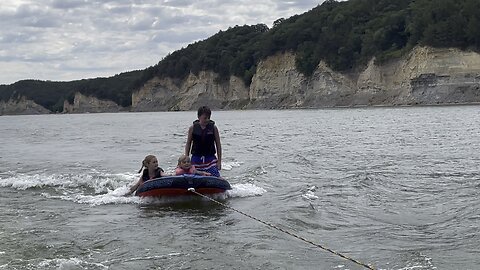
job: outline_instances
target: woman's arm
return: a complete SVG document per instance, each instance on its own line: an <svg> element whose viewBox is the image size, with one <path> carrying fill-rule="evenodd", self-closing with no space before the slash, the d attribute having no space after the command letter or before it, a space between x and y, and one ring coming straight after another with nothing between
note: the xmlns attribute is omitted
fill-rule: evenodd
<svg viewBox="0 0 480 270"><path fill-rule="evenodd" d="M217 156L217 166L218 170L221 170L222 151L222 150L220 138L219 132L217 127L215 125L214 127L214 133L215 141Z"/></svg>
<svg viewBox="0 0 480 270"><path fill-rule="evenodd" d="M190 127L188 131L187 139L185 147L185 153L183 153L187 156L191 155L190 154L191 147L192 141L193 125L191 126Z"/></svg>

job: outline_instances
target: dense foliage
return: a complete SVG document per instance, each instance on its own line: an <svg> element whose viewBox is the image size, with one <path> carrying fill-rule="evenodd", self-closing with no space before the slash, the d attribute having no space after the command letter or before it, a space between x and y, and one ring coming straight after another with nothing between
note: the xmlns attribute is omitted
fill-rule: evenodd
<svg viewBox="0 0 480 270"><path fill-rule="evenodd" d="M235 74L243 79L249 85L259 60L279 52L292 51L296 53L296 65L298 70L307 75L311 74L322 59L335 70L344 71L363 66L375 56L377 60L383 61L399 57L418 44L436 47L453 47L476 50L480 50L480 1L474 0L353 0L342 2L328 0L310 11L287 19L282 18L274 22L273 28L269 30L265 25L235 27L219 33L208 39L191 45L168 56L155 67L155 75L182 78L191 72L195 74L200 70L212 70L220 74L223 79Z"/></svg>
<svg viewBox="0 0 480 270"><path fill-rule="evenodd" d="M296 65L298 70L306 75L311 75L320 61L324 60L329 66L338 71L345 71L364 66L372 57L376 57L377 61L386 61L403 55L417 45L424 45L436 47L452 47L480 51L480 0L353 0L339 2L328 0L304 14L285 19L281 18L275 21L271 30L264 24L249 26L236 26L220 32L205 40L194 43L165 57L156 65L141 71L125 73L111 77L77 81L66 83L31 81L24 81L8 86L0 86L0 98L4 100L19 94L25 95L55 112L66 97L71 99L74 90L106 99L111 99L124 106L131 105L131 92L140 87L148 80L155 76L182 79L191 73L196 74L203 70L218 72L220 81L226 80L232 75L240 76L248 86L256 71L256 67L260 60L280 52L291 51L296 53Z"/></svg>
<svg viewBox="0 0 480 270"><path fill-rule="evenodd" d="M232 74L243 78L246 82L250 81L256 69L256 65L260 59L261 55L261 46L262 35L268 31L268 26L261 24L250 26L238 26L231 28L226 31L222 31L203 41L197 42L171 54L166 57L154 67L155 75L178 78L183 78L191 72L195 74L203 70L210 70L219 74L220 79L226 79Z"/></svg>

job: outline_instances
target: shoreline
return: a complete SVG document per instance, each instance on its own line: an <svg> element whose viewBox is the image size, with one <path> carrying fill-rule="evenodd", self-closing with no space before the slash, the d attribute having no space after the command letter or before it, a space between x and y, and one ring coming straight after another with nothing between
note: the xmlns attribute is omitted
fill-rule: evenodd
<svg viewBox="0 0 480 270"><path fill-rule="evenodd" d="M320 110L343 109L362 109L373 108L371 109L380 108L405 108L428 107L452 107L457 106L461 107L466 106L476 106L480 105L480 102L464 102L460 103L453 103L431 104L404 104L386 105L382 104L376 105L362 105L340 106L333 106L311 107L295 107L287 108L289 107L269 108L256 108L234 109L221 109L215 108L212 110L219 111L272 111L276 110L283 111L293 110L291 111L300 110ZM189 112L196 111L193 109L191 110L167 110L141 111L121 110L113 112L112 111L98 112L79 112L67 113L63 112L53 113L55 112L47 113L29 113L7 114L0 114L0 117L5 116L44 115L68 115L91 114L106 114L129 113L144 113L167 112Z"/></svg>

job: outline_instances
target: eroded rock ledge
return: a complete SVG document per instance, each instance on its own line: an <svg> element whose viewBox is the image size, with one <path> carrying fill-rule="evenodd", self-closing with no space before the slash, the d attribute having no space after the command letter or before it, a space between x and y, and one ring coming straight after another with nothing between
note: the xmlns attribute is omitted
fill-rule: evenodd
<svg viewBox="0 0 480 270"><path fill-rule="evenodd" d="M453 49L438 49L426 47L416 47L407 55L402 58L379 64L373 58L365 69L358 72L345 73L335 72L322 61L311 77L306 77L295 69L295 54L285 53L270 57L259 63L256 73L252 79L251 85L247 87L240 78L233 76L227 81L219 82L217 73L202 71L197 75L191 74L184 80L154 78L146 83L137 91L132 94L132 107L124 108L112 101L95 98L76 93L73 104L65 100L63 112L68 113L100 112L192 110L201 105L207 105L215 109L271 109L294 108L311 108L355 106L377 106L451 104L459 104L480 103L480 54ZM23 97L19 99L0 103L0 114L26 114L49 113L48 110Z"/></svg>

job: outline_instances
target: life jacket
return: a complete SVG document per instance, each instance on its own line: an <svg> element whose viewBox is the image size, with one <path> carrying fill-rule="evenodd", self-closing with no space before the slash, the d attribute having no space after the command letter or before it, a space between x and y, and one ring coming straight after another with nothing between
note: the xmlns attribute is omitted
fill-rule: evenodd
<svg viewBox="0 0 480 270"><path fill-rule="evenodd" d="M215 134L214 136L215 121L209 120L204 130L201 126L198 119L193 122L192 140L193 142L192 147L191 154L197 156L211 156L215 155L216 151L215 144Z"/></svg>
<svg viewBox="0 0 480 270"><path fill-rule="evenodd" d="M162 168L158 167L155 172L155 176L152 178L150 178L149 174L148 169L144 169L143 172L142 176L143 182L145 182L152 179L159 178L161 177L161 172L165 172L164 171Z"/></svg>

